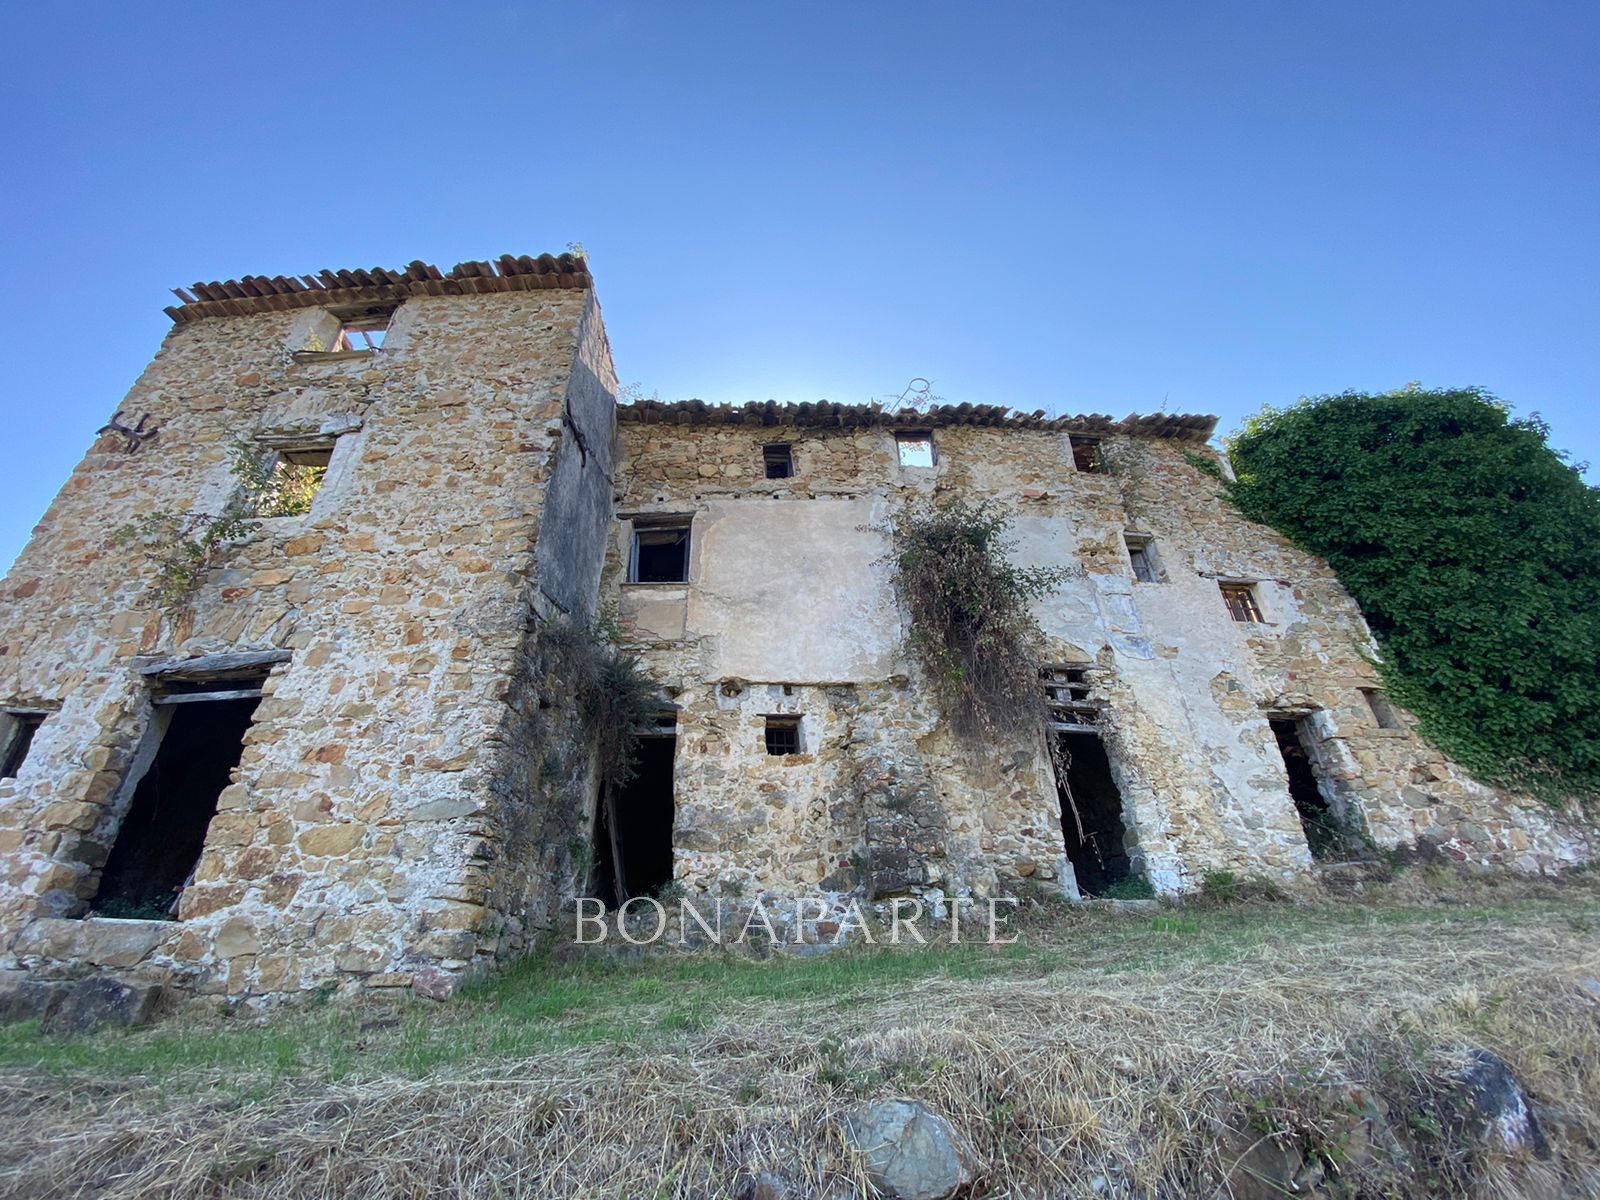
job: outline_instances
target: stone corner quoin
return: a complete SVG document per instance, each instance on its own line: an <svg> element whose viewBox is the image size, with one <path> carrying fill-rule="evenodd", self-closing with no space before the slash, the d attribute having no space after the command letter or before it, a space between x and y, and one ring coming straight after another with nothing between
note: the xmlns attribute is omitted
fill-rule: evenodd
<svg viewBox="0 0 1600 1200"><path fill-rule="evenodd" d="M46 982L97 973L195 995L255 999L326 988L411 988L434 998L548 931L568 941L575 897L618 903L671 886L704 906L806 899L826 935L843 914L908 895L935 912L1032 887L1078 899L1141 878L1158 894L1191 890L1211 870L1295 880L1349 848L1433 846L1459 861L1546 873L1588 857L1586 836L1545 806L1473 784L1378 695L1362 616L1325 565L1230 512L1185 454L1208 454L1209 417L1040 417L987 406L941 406L902 418L872 406L616 402L616 376L592 284L581 258L504 258L492 263L240 280L180 291L172 331L57 496L0 589L0 972ZM951 731L907 642L880 531L899 509L935 493L994 501L1009 513L1019 562L1074 570L1035 610L1048 642L1041 678L1069 764L1059 777L1043 738L977 749ZM326 468L308 513L264 518L222 547L180 603L162 602L146 546L117 541L116 530L151 513L219 513L236 489L230 457L239 438L277 462ZM540 628L605 612L663 691L628 784L602 787L591 736Z"/></svg>

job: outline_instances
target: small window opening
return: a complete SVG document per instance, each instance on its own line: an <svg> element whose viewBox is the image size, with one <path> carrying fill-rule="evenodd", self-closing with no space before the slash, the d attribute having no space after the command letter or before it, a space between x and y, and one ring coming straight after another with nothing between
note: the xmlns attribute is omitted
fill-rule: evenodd
<svg viewBox="0 0 1600 1200"><path fill-rule="evenodd" d="M1077 470L1082 473L1103 473L1105 468L1100 439L1084 436L1070 435L1069 439L1074 463Z"/></svg>
<svg viewBox="0 0 1600 1200"><path fill-rule="evenodd" d="M1319 860L1335 856L1345 843L1344 831L1320 785L1319 770L1308 749L1310 731L1305 720L1291 717L1270 718L1269 722L1287 771L1290 795L1301 821L1312 857Z"/></svg>
<svg viewBox="0 0 1600 1200"><path fill-rule="evenodd" d="M1041 668L1040 676L1052 728L1058 731L1094 730L1099 726L1100 705L1091 698L1091 686L1087 677L1087 668L1075 666L1046 666Z"/></svg>
<svg viewBox="0 0 1600 1200"><path fill-rule="evenodd" d="M1134 874L1122 801L1102 739L1092 731L1055 733L1057 782L1065 847L1081 893L1096 897Z"/></svg>
<svg viewBox="0 0 1600 1200"><path fill-rule="evenodd" d="M1254 585L1247 583L1223 583L1219 587L1230 614L1235 621L1250 623L1261 623L1263 618L1256 594Z"/></svg>
<svg viewBox="0 0 1600 1200"><path fill-rule="evenodd" d="M654 896L673 881L673 829L675 816L673 782L676 741L670 716L641 731L635 755L633 776L619 787L606 785L597 808L594 836L596 862L589 894L616 909L635 897Z"/></svg>
<svg viewBox="0 0 1600 1200"><path fill-rule="evenodd" d="M678 525L656 525L636 526L634 532L629 577L629 582L642 583L688 582L690 531L688 524Z"/></svg>
<svg viewBox="0 0 1600 1200"><path fill-rule="evenodd" d="M801 721L799 717L783 716L768 716L765 720L765 743L766 753L770 756L783 756L800 754L802 750L801 729Z"/></svg>
<svg viewBox="0 0 1600 1200"><path fill-rule="evenodd" d="M763 446L763 456L766 479L783 479L792 477L794 473L793 467L792 446L787 443L774 443Z"/></svg>
<svg viewBox="0 0 1600 1200"><path fill-rule="evenodd" d="M267 451L272 455L270 476L264 489L256 495L254 515L262 517L295 516L308 513L326 478L336 439L329 439L315 442L284 445L267 444Z"/></svg>
<svg viewBox="0 0 1600 1200"><path fill-rule="evenodd" d="M1160 582L1155 563L1152 539L1146 536L1129 534L1124 537L1135 581L1149 583Z"/></svg>
<svg viewBox="0 0 1600 1200"><path fill-rule="evenodd" d="M901 467L932 468L936 461L933 439L931 431L896 431L895 436L899 463Z"/></svg>
<svg viewBox="0 0 1600 1200"><path fill-rule="evenodd" d="M154 697L153 754L138 756L146 760L107 860L91 908L98 916L174 919L180 895L195 873L220 793L227 787L242 755L244 738L261 695L262 674L204 681L170 682Z"/></svg>
<svg viewBox="0 0 1600 1200"><path fill-rule="evenodd" d="M1361 689L1363 695L1379 728L1384 729L1401 729L1402 724L1396 711L1381 692L1374 689Z"/></svg>
<svg viewBox="0 0 1600 1200"><path fill-rule="evenodd" d="M373 351L382 349L388 327L392 319L394 309L343 317L333 347L334 352Z"/></svg>
<svg viewBox="0 0 1600 1200"><path fill-rule="evenodd" d="M4 746L0 754L0 778L16 778L31 748L35 735L45 718L43 713L19 711L5 713L5 719L0 730L0 745Z"/></svg>

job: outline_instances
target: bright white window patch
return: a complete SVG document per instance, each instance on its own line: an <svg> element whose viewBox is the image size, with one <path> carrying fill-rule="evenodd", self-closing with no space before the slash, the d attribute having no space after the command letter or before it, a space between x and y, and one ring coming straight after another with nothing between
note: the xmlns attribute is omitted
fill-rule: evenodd
<svg viewBox="0 0 1600 1200"><path fill-rule="evenodd" d="M931 431L902 431L895 434L899 463L902 467L923 468L933 468L936 460Z"/></svg>

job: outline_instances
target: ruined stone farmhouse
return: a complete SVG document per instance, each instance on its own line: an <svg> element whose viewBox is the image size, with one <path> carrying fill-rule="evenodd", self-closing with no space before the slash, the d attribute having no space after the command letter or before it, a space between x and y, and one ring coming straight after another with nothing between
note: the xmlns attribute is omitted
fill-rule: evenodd
<svg viewBox="0 0 1600 1200"><path fill-rule="evenodd" d="M1362 616L1326 566L1231 512L1194 457L1212 457L1206 416L1050 417L989 406L623 404L586 263L548 257L202 284L178 293L170 334L44 516L4 583L0 635L0 967L60 979L92 970L162 980L200 994L248 998L336 985L447 991L453 980L567 926L578 896L617 905L667 888L735 903L818 895L833 906L912 895L931 907L1028 889L1099 896L1142 878L1159 894L1191 890L1211 870L1298 880L1322 857L1427 842L1460 861L1545 873L1589 856L1589 842L1546 807L1476 785L1422 739L1379 689ZM883 530L903 506L946 495L993 502L1010 514L1017 561L1072 571L1037 608L1050 730L1012 745L970 745L948 726L909 644ZM629 781L603 787L564 646L604 613L661 688ZM153 514L220 514L237 492L240 445L274 470L310 470L310 511L263 516L217 543L180 598L162 595L148 543L116 532Z"/></svg>

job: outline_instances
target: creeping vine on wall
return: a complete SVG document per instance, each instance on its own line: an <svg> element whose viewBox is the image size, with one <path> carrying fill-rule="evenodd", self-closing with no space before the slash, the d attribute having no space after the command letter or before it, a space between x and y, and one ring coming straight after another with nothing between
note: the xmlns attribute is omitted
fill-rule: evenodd
<svg viewBox="0 0 1600 1200"><path fill-rule="evenodd" d="M282 461L246 437L238 437L229 444L230 470L237 484L219 512L154 510L118 527L110 536L113 546L138 546L156 569L154 586L158 602L165 608L179 607L189 599L206 571L217 564L228 543L252 531L259 518L306 514L323 478L324 468L295 465Z"/></svg>
<svg viewBox="0 0 1600 1200"><path fill-rule="evenodd" d="M911 616L910 645L927 669L941 704L958 733L971 739L1009 738L1042 730L1047 713L1039 680L1043 638L1029 604L1056 589L1071 572L1063 568L1017 567L1008 558L1007 515L992 503L948 499L903 509L888 530L897 589Z"/></svg>
<svg viewBox="0 0 1600 1200"><path fill-rule="evenodd" d="M1226 445L1238 482L1224 484L1225 493L1246 517L1266 523L1331 564L1362 609L1380 645L1385 686L1393 697L1418 716L1421 732L1486 782L1521 788L1552 801L1572 795L1593 804L1600 795L1600 496L1547 440L1548 429L1536 416L1512 420L1506 406L1481 389L1424 390L1414 386L1396 393L1320 396L1253 417Z"/></svg>

